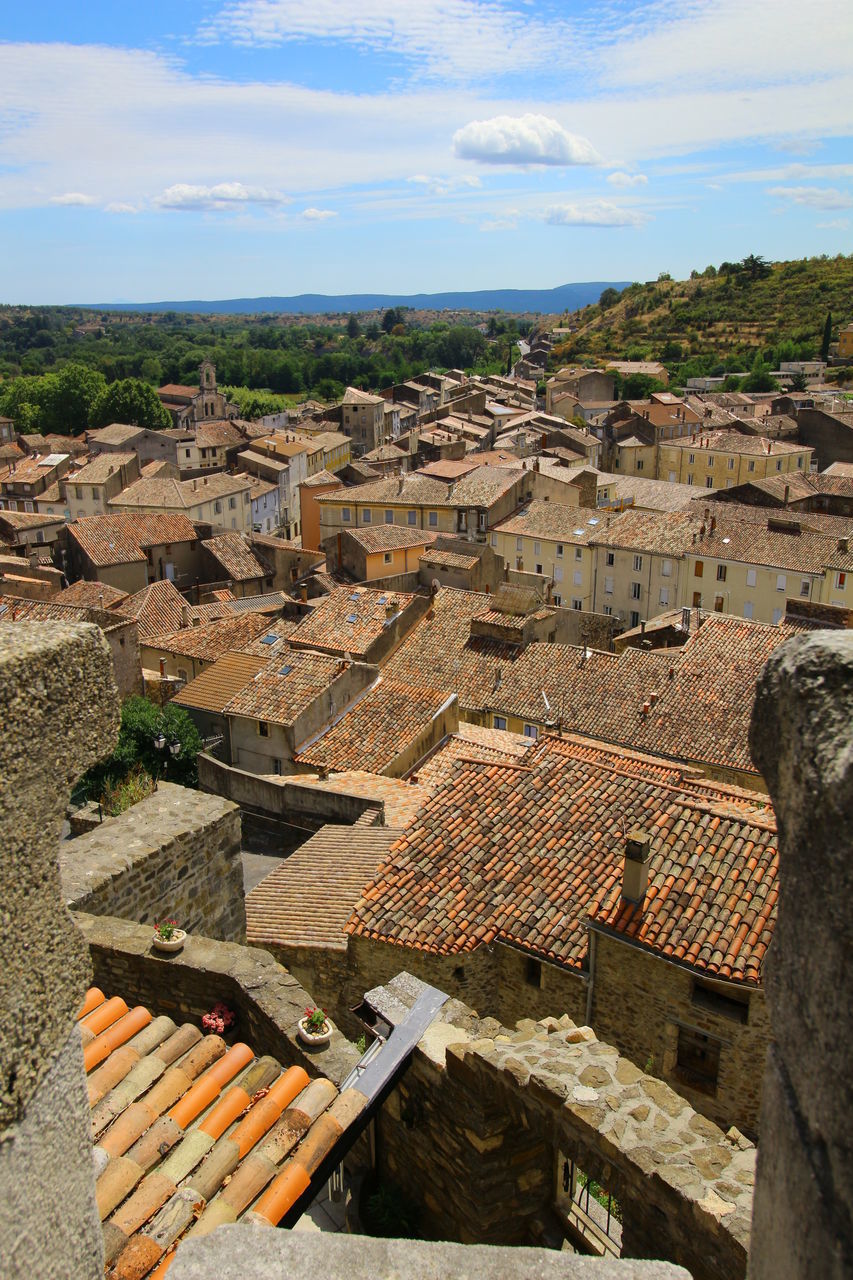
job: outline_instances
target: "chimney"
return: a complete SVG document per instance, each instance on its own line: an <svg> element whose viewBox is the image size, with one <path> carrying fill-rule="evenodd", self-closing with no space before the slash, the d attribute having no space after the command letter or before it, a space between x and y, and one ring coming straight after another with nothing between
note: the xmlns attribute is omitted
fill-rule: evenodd
<svg viewBox="0 0 853 1280"><path fill-rule="evenodd" d="M845 554L849 553L849 537L841 537L838 541L838 550Z"/></svg>
<svg viewBox="0 0 853 1280"><path fill-rule="evenodd" d="M710 531L712 535L715 532L716 528L716 517L712 515L710 525Z"/></svg>
<svg viewBox="0 0 853 1280"><path fill-rule="evenodd" d="M189 605L185 603L182 606L182 627L187 629L191 624L191 618Z"/></svg>
<svg viewBox="0 0 853 1280"><path fill-rule="evenodd" d="M385 610L386 620L391 620L397 612L397 605L395 601L389 601L386 605Z"/></svg>
<svg viewBox="0 0 853 1280"><path fill-rule="evenodd" d="M787 483L784 488L784 504L787 508L789 501L790 487Z"/></svg>
<svg viewBox="0 0 853 1280"><path fill-rule="evenodd" d="M160 678L164 679L166 675L166 660L164 657L160 657L159 662L159 670Z"/></svg>
<svg viewBox="0 0 853 1280"><path fill-rule="evenodd" d="M300 587L300 598L302 603L307 603L308 597L306 584L302 584Z"/></svg>
<svg viewBox="0 0 853 1280"><path fill-rule="evenodd" d="M622 898L634 904L642 904L645 896L648 880L648 862L650 854L651 836L642 829L634 828L625 839L624 858L622 882Z"/></svg>
<svg viewBox="0 0 853 1280"><path fill-rule="evenodd" d="M691 611L690 607L682 607L681 614L682 612L681 625L684 631L689 632L691 625Z"/></svg>

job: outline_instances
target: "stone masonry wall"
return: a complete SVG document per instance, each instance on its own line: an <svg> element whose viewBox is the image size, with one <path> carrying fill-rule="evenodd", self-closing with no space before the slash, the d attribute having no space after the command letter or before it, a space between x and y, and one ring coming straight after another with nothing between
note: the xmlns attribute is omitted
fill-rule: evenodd
<svg viewBox="0 0 853 1280"><path fill-rule="evenodd" d="M733 1124L752 1135L757 1132L763 1074L770 1033L763 991L755 990L750 993L746 1025L700 1006L691 999L695 977L685 969L598 932L591 943L595 949L593 998L590 1021L599 1037L615 1045L637 1065L666 1080L698 1110L725 1127ZM696 1090L676 1068L679 1027L698 1029L721 1043L718 1083L714 1094Z"/></svg>
<svg viewBox="0 0 853 1280"><path fill-rule="evenodd" d="M118 916L151 925L164 918L174 918L187 931L227 941L244 941L246 928L240 840L239 808L225 799L160 781L157 791L125 812L60 847L60 863L63 893L68 906L91 913Z"/></svg>

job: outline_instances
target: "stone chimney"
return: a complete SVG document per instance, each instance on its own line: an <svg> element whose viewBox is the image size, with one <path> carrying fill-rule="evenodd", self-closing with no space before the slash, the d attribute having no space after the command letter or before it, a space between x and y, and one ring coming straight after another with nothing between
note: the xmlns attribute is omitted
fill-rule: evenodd
<svg viewBox="0 0 853 1280"><path fill-rule="evenodd" d="M185 603L182 606L182 628L188 628L191 624L191 617L189 605Z"/></svg>
<svg viewBox="0 0 853 1280"><path fill-rule="evenodd" d="M164 657L160 657L159 662L159 670L160 678L164 679L166 675L166 660Z"/></svg>
<svg viewBox="0 0 853 1280"><path fill-rule="evenodd" d="M622 898L634 904L642 904L645 895L648 881L648 862L650 854L651 836L644 830L635 827L625 838L624 860L622 882Z"/></svg>

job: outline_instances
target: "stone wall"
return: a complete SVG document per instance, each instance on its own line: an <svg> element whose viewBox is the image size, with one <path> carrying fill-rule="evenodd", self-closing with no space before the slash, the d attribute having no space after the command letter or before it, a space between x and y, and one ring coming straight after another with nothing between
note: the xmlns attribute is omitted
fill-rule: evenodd
<svg viewBox="0 0 853 1280"><path fill-rule="evenodd" d="M94 830L60 845L60 863L63 893L68 906L94 914L118 916L151 925L165 918L174 918L188 931L228 941L244 941L246 927L240 843L240 815L236 806L224 799L160 781L157 791L118 817L107 819Z"/></svg>
<svg viewBox="0 0 853 1280"><path fill-rule="evenodd" d="M91 974L87 951L62 902L56 852L69 793L75 779L115 744L118 730L118 704L108 646L97 626L54 623L20 623L0 628L0 896L3 914L0 949L0 1270L9 1277L37 1275L43 1280L96 1280L103 1272L102 1243L92 1186L89 1114L79 1035L73 1023ZM68 697L68 689L86 689L86 699L78 702Z"/></svg>
<svg viewBox="0 0 853 1280"><path fill-rule="evenodd" d="M732 1124L751 1135L757 1132L763 1074L770 1033L763 991L746 992L746 1004L730 1011L735 1016L743 1006L748 1020L744 1023L699 1004L692 998L697 977L688 970L603 933L590 934L595 952L593 994L590 1022L600 1037L617 1047L641 1067L670 1082L698 1110L725 1127ZM720 1045L719 1077L715 1091L700 1091L691 1086L690 1078L677 1068L678 1037L681 1029L702 1031ZM719 993L740 996L731 984L718 984Z"/></svg>
<svg viewBox="0 0 853 1280"><path fill-rule="evenodd" d="M327 824L352 825L368 811L378 811L378 818L384 824L384 806L382 802L354 792L324 790L301 781L297 775L278 778L260 776L227 764L206 753L198 755L199 788L203 791L229 799L246 811L267 814L312 832Z"/></svg>
<svg viewBox="0 0 853 1280"><path fill-rule="evenodd" d="M745 1275L756 1151L735 1129L726 1134L662 1082L649 1076L569 1018L522 1022L513 1033L492 1020L478 1021L471 1011L451 1000L422 1039L407 1074L388 1099L377 1121L377 1151L382 1172L423 1207L422 1225L429 1237L493 1244L527 1244L552 1217L563 1159L571 1160L616 1197L622 1210L622 1256L664 1258L685 1266L696 1280L736 1280Z"/></svg>
<svg viewBox="0 0 853 1280"><path fill-rule="evenodd" d="M258 1055L270 1054L285 1066L300 1065L313 1077L321 1073L340 1085L357 1061L360 1053L337 1029L328 1048L307 1050L297 1036L297 1023L314 999L268 952L258 948L190 936L179 953L164 954L152 951L150 930L126 920L75 912L74 919L90 948L95 983L107 994L120 994L129 1004L142 1003L158 1014L172 1015L176 1020L199 1019L220 1000L238 1014L233 1033L247 1041Z"/></svg>

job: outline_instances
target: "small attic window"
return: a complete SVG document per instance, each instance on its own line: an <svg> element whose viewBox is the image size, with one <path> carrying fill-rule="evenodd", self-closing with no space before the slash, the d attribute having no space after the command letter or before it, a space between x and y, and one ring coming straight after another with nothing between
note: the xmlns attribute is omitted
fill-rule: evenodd
<svg viewBox="0 0 853 1280"><path fill-rule="evenodd" d="M351 624L355 624L357 621L357 614L350 614L346 616L346 621Z"/></svg>
<svg viewBox="0 0 853 1280"><path fill-rule="evenodd" d="M279 675L284 676L288 676L293 671L293 667L290 665L285 665L279 670Z"/></svg>
<svg viewBox="0 0 853 1280"><path fill-rule="evenodd" d="M278 642L279 637L274 635L267 635L262 637L260 643L264 645L273 645Z"/></svg>

